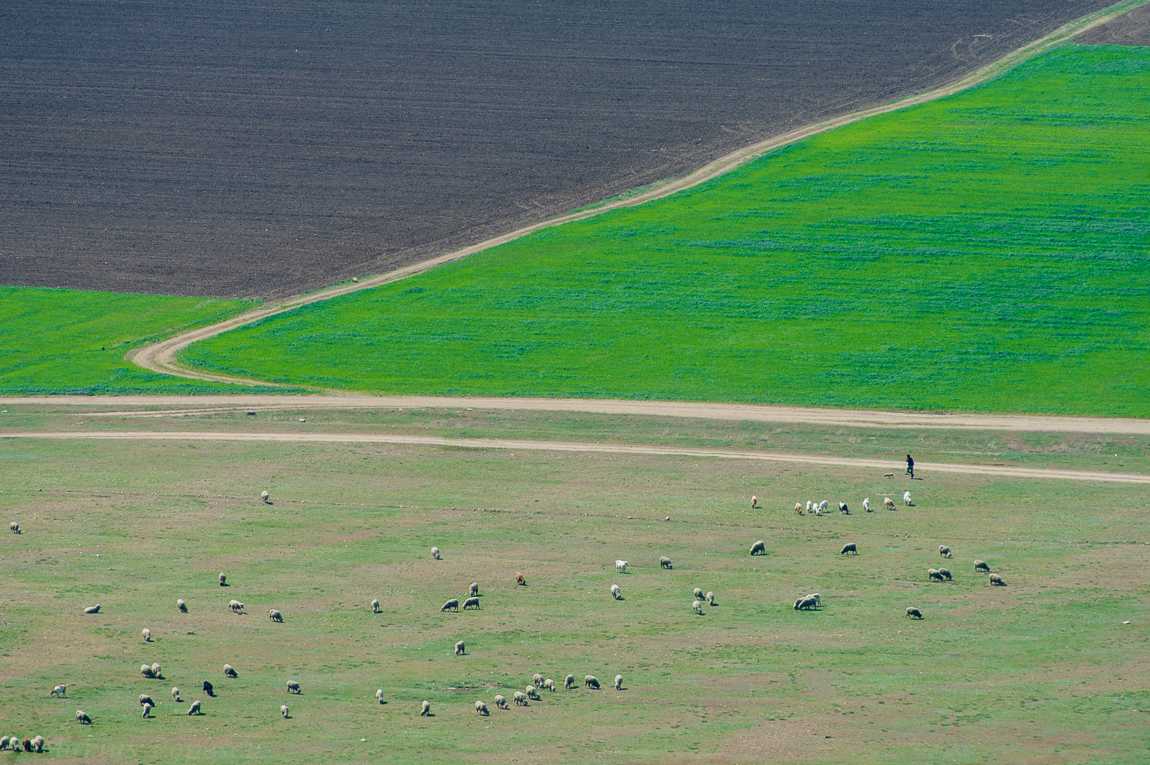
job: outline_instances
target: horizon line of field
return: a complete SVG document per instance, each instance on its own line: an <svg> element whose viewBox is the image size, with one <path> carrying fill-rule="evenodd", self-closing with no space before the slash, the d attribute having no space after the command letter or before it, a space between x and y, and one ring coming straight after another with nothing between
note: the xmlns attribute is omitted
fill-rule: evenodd
<svg viewBox="0 0 1150 765"><path fill-rule="evenodd" d="M673 447L597 444L577 442L552 442L511 439L449 438L422 436L318 433L307 434L167 432L60 432L22 432L0 434L0 439L79 440L136 441L146 440L169 441L221 441L277 443L335 443L432 446L452 448L602 453L632 455L714 458L858 468L876 468L893 474L903 469L902 462L853 458ZM918 472L970 474L1020 478L1150 484L1150 475L965 464L915 462Z"/></svg>

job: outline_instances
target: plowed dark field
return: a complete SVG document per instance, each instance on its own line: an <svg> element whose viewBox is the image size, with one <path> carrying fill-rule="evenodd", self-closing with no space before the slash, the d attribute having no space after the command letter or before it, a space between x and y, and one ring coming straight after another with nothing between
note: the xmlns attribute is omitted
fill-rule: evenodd
<svg viewBox="0 0 1150 765"><path fill-rule="evenodd" d="M1090 11L1106 6L1109 0L914 0L783 3L705 0L524 2L372 1L291 2L18 0L0 5L0 283L161 293L268 298L303 291L362 273L381 271L533 222L693 168L731 150L793 127L937 86Z"/></svg>
<svg viewBox="0 0 1150 765"><path fill-rule="evenodd" d="M1076 42L1098 45L1103 44L1141 46L1150 45L1150 5L1144 5L1110 22L1091 29L1076 38Z"/></svg>

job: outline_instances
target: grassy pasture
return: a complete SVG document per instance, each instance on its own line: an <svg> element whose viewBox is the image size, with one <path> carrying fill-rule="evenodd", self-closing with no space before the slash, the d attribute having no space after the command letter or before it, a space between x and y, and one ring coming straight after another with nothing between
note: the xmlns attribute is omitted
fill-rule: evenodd
<svg viewBox="0 0 1150 765"><path fill-rule="evenodd" d="M189 347L181 359L199 367L290 383L382 392L728 400L831 406L1150 415L1150 273L1145 266L1150 244L1150 169L1145 150L1150 51L1139 48L1068 46L1032 61L979 88L936 102L859 123L781 150L714 181L651 204L548 230L411 279L308 307Z"/></svg>
<svg viewBox="0 0 1150 765"><path fill-rule="evenodd" d="M146 372L123 358L128 351L180 332L219 322L257 305L259 301L176 297L73 290L0 286L0 326L5 340L0 345L0 393L9 395L62 394L202 393L235 390L230 386L192 381Z"/></svg>
<svg viewBox="0 0 1150 765"><path fill-rule="evenodd" d="M0 440L0 503L26 533L0 535L0 729L47 737L52 757L100 762L265 762L279 746L301 760L424 762L430 751L445 762L858 762L1143 762L1148 705L1145 487L927 474L921 482L840 468L763 465L694 458L352 445L38 441ZM495 710L492 696L523 688L536 670L561 682L565 674L623 675L626 691L558 691L524 709ZM791 446L837 443L897 457L924 433L788 426ZM730 438L729 424L634 418L628 441L654 443ZM293 427L295 412L180 420L177 427L284 429ZM976 434L929 433L938 453L969 463L985 446ZM12 407L3 431L75 425L69 416ZM362 413L306 412L309 425L388 431ZM789 508L804 499L846 499L856 514L799 518ZM1046 451L1058 466L1091 458L1093 442L1069 437ZM919 506L864 515L857 504L908 488ZM480 582L483 610L441 614L439 605ZM408 428L450 429L453 412L404 412ZM173 684L204 703L205 716L189 719L167 694ZM453 423L488 435L529 427L509 414L504 421ZM718 605L699 618L689 607L693 586L716 592ZM986 559L1010 584L996 589L971 569L972 558ZM794 612L793 598L817 590L826 602L819 613ZM155 420L92 420L88 428L158 428ZM145 691L161 702L152 720L140 720L136 697ZM954 583L928 584L925 569L942 565L954 572ZM143 680L138 665L160 661L166 680ZM68 702L46 698L52 685L70 682ZM768 555L751 558L746 551L755 539L766 539ZM95 717L91 729L73 722L78 705ZM553 425L554 436L577 441L584 433ZM231 597L246 602L248 616L226 611ZM924 609L922 623L903 618L908 604ZM846 540L858 543L859 557L837 555ZM474 700L487 700L492 717L475 717ZM215 700L198 692L204 678L216 684ZM615 558L631 560L631 574L614 573ZM304 695L288 697L286 680L299 680ZM615 603L606 590L619 582L626 600ZM225 661L238 667L237 681L221 677ZM268 607L285 613L282 626L266 620ZM955 560L939 560L938 544L951 546ZM673 572L657 568L660 554L675 560ZM467 657L450 654L459 638L467 641ZM102 614L84 617L81 607L99 602ZM261 488L271 489L274 505L257 501ZM510 581L517 569L528 577L525 589ZM385 613L370 614L370 599L380 598ZM1043 465L1043 452L1035 448L1027 465ZM188 600L190 614L176 612L175 598ZM430 546L443 548L444 561L430 560ZM436 716L417 717L424 698ZM765 509L747 507L753 492ZM233 586L215 584L221 570Z"/></svg>

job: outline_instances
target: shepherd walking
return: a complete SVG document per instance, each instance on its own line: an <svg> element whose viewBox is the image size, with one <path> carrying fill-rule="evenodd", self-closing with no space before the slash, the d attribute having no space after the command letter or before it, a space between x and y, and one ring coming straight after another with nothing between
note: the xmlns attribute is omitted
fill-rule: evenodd
<svg viewBox="0 0 1150 765"><path fill-rule="evenodd" d="M906 459L907 467L906 472L913 480L914 476L914 461L910 454L907 454Z"/></svg>

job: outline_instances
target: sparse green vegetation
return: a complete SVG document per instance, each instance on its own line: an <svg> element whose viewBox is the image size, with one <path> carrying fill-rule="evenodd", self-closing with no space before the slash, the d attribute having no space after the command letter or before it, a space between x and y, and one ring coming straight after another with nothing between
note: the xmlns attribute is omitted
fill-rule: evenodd
<svg viewBox="0 0 1150 765"><path fill-rule="evenodd" d="M1145 149L1150 50L1069 45L969 92L839 130L792 146L708 184L661 201L542 232L403 282L308 307L193 346L180 358L199 367L283 382L381 392L729 400L815 405L1150 416L1150 208L1150 167Z"/></svg>

